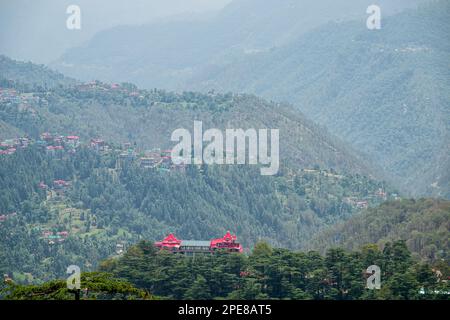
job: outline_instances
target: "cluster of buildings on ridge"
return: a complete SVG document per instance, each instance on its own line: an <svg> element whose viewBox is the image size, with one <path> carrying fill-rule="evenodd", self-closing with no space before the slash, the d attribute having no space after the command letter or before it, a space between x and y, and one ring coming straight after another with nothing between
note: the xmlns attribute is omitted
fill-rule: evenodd
<svg viewBox="0 0 450 320"><path fill-rule="evenodd" d="M380 188L373 194L368 196L368 198L373 199L375 199L381 201L385 201L389 198L396 200L400 199L400 198L396 193L388 194L384 189ZM350 205L355 208L361 209L365 209L369 207L369 201L366 199L359 199L355 197L346 197L345 199L344 197L344 202Z"/></svg>
<svg viewBox="0 0 450 320"><path fill-rule="evenodd" d="M106 153L114 151L119 152L117 166L119 168L126 164L132 163L136 163L142 168L150 168L157 169L162 172L177 171L184 172L187 167L183 164L179 164L175 165L172 160L171 150L163 150L156 148L147 151L139 152L129 143L125 143L118 149L113 147L102 139L96 138L91 138L87 146L97 152ZM12 139L7 139L0 142L0 155L7 155L14 154L20 148L26 148L31 144L35 144L45 149L47 154L56 158L60 158L67 153L75 153L77 148L81 145L80 137L76 135L57 135L45 132L40 135L40 139L35 141L27 137L23 137Z"/></svg>
<svg viewBox="0 0 450 320"><path fill-rule="evenodd" d="M114 92L119 92L124 93L132 97L144 98L142 91L136 88L131 88L115 83L110 84L97 81L93 81L89 82L83 83L76 86L77 90L84 91L93 91L91 90L107 92L111 91Z"/></svg>
<svg viewBox="0 0 450 320"><path fill-rule="evenodd" d="M0 86L0 103L3 104L9 104L7 103L23 105L21 106L24 107L29 107L31 103L36 102L40 99L32 93L25 93L19 92L15 89L11 88L1 88Z"/></svg>
<svg viewBox="0 0 450 320"><path fill-rule="evenodd" d="M5 139L7 140L0 141L0 155L8 155L13 154L20 148L26 148L30 144L31 140L26 137L20 137L22 138L9 139Z"/></svg>
<svg viewBox="0 0 450 320"><path fill-rule="evenodd" d="M48 244L52 245L56 243L61 243L65 241L65 240L69 235L69 231L63 231L55 232L46 230L42 232L42 238L47 241L48 241Z"/></svg>
<svg viewBox="0 0 450 320"><path fill-rule="evenodd" d="M151 150L145 151L139 156L135 149L133 149L129 143L124 144L125 150L119 154L119 167L125 164L137 161L137 162L141 168L150 169L156 169L161 172L167 172L172 171L185 172L186 168L186 164L174 164L171 157L172 150L163 150L156 148Z"/></svg>

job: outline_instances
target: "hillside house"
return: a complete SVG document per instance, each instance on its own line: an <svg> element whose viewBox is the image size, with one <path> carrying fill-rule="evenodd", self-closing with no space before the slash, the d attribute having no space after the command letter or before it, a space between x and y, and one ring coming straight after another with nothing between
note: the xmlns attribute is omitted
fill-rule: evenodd
<svg viewBox="0 0 450 320"><path fill-rule="evenodd" d="M117 243L116 246L116 254L119 255L123 254L125 249L125 247L124 243Z"/></svg>
<svg viewBox="0 0 450 320"><path fill-rule="evenodd" d="M135 151L130 150L120 153L119 158L121 160L126 163L132 162L136 157L136 153L134 152Z"/></svg>
<svg viewBox="0 0 450 320"><path fill-rule="evenodd" d="M67 231L61 231L56 233L58 234L56 235L60 235L60 236L65 238L69 236L69 232Z"/></svg>
<svg viewBox="0 0 450 320"><path fill-rule="evenodd" d="M56 193L58 195L63 195L66 190L71 186L70 182L63 180L54 180L53 183L53 189Z"/></svg>
<svg viewBox="0 0 450 320"><path fill-rule="evenodd" d="M53 234L53 232L51 231L45 230L47 231L43 231L42 233L42 237L46 239L50 236L54 235Z"/></svg>
<svg viewBox="0 0 450 320"><path fill-rule="evenodd" d="M16 152L16 148L9 148L5 150L0 150L0 155L10 155L15 153Z"/></svg>
<svg viewBox="0 0 450 320"><path fill-rule="evenodd" d="M47 185L43 182L41 181L38 186L39 188L43 190L47 190L48 189L48 185Z"/></svg>
<svg viewBox="0 0 450 320"><path fill-rule="evenodd" d="M90 147L96 151L98 152L101 151L105 151L105 150L107 146L104 140L100 139L94 139L96 138L92 139L91 139L90 143Z"/></svg>
<svg viewBox="0 0 450 320"><path fill-rule="evenodd" d="M360 209L364 209L368 208L368 201L364 200L362 201L357 201L356 203L356 207Z"/></svg>
<svg viewBox="0 0 450 320"><path fill-rule="evenodd" d="M64 151L64 147L59 145L57 146L47 146L46 149L46 153L51 156L60 156L62 155Z"/></svg>
<svg viewBox="0 0 450 320"><path fill-rule="evenodd" d="M73 149L78 147L80 142L79 143L79 138L78 136L70 135L72 136L67 136L65 139L65 144L66 142L67 146Z"/></svg>
<svg viewBox="0 0 450 320"><path fill-rule="evenodd" d="M387 194L383 189L379 188L378 191L375 192L375 196L377 196L379 198L386 200L387 198Z"/></svg>
<svg viewBox="0 0 450 320"><path fill-rule="evenodd" d="M161 157L171 157L172 153L172 150L168 150L170 149L161 151Z"/></svg>
<svg viewBox="0 0 450 320"><path fill-rule="evenodd" d="M49 132L45 132L41 134L40 135L40 139L44 141L49 142L53 140L53 136Z"/></svg>
<svg viewBox="0 0 450 320"><path fill-rule="evenodd" d="M142 168L154 168L161 164L162 160L161 158L147 157L141 157L139 160L141 169Z"/></svg>

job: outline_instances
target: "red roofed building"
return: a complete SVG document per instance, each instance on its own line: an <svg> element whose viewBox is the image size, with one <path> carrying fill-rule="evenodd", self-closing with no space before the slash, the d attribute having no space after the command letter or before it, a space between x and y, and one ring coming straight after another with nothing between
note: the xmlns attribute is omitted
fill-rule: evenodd
<svg viewBox="0 0 450 320"><path fill-rule="evenodd" d="M178 250L182 241L178 239L171 233L165 238L161 241L159 242L155 242L155 246L158 248L163 249L170 249L168 250L174 249Z"/></svg>
<svg viewBox="0 0 450 320"><path fill-rule="evenodd" d="M6 150L7 149L13 147L9 144L4 142L0 142L0 149Z"/></svg>
<svg viewBox="0 0 450 320"><path fill-rule="evenodd" d="M64 191L66 188L70 186L70 182L63 180L54 180L53 183L53 187L55 191Z"/></svg>
<svg viewBox="0 0 450 320"><path fill-rule="evenodd" d="M49 236L53 235L53 232L51 231L44 231L43 230L42 235L44 238L48 238Z"/></svg>
<svg viewBox="0 0 450 320"><path fill-rule="evenodd" d="M56 150L64 150L63 146L59 145L55 146L48 146L45 148L49 151Z"/></svg>
<svg viewBox="0 0 450 320"><path fill-rule="evenodd" d="M237 252L241 253L243 250L242 245L237 242L237 237L233 235L228 231L224 237L208 241L200 240L182 240L178 239L172 234L170 234L160 242L155 242L156 247L162 250L168 250L173 252L182 253L188 255L192 255L198 253L208 253L210 254L218 250L224 250L230 252Z"/></svg>
<svg viewBox="0 0 450 320"><path fill-rule="evenodd" d="M46 148L46 152L48 155L61 157L63 155L64 151L64 147L60 145L56 145L58 146L47 146Z"/></svg>
<svg viewBox="0 0 450 320"><path fill-rule="evenodd" d="M48 188L48 187L45 183L41 181L38 186L39 188L44 190Z"/></svg>
<svg viewBox="0 0 450 320"><path fill-rule="evenodd" d="M92 148L96 150L97 151L104 150L105 146L105 141L101 139L99 139L93 138L95 139L91 139L90 146Z"/></svg>
<svg viewBox="0 0 450 320"><path fill-rule="evenodd" d="M213 250L216 249L226 249L238 252L242 252L242 247L238 242L237 244L237 239L236 235L232 235L228 230L227 232L223 238L220 238L211 240L211 247Z"/></svg>
<svg viewBox="0 0 450 320"><path fill-rule="evenodd" d="M41 140L49 141L53 139L52 135L50 134L52 133L46 132L42 133L40 136Z"/></svg>

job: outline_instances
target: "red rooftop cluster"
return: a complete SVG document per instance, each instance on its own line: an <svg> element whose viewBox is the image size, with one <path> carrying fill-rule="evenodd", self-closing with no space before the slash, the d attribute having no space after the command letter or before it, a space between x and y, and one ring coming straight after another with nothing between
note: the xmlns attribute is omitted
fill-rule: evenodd
<svg viewBox="0 0 450 320"><path fill-rule="evenodd" d="M221 238L203 241L204 240L181 240L177 238L172 234L170 234L165 238L161 241L155 243L154 245L158 248L162 250L169 250L169 251L187 254L202 253L212 253L218 250L224 250L230 252L237 252L241 253L243 250L242 245L238 243L236 235L232 235L229 231Z"/></svg>

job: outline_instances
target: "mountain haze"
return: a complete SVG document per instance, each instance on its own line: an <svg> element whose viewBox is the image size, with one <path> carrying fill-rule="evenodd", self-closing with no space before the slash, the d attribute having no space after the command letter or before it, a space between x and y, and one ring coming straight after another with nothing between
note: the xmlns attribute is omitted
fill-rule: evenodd
<svg viewBox="0 0 450 320"><path fill-rule="evenodd" d="M364 24L353 22L328 25L306 35L287 46L252 56L230 64L210 66L190 81L196 89L218 88L238 92L249 92L278 100L285 100L293 103L308 116L337 135L357 149L368 154L374 162L388 171L403 189L415 194L430 194L446 197L450 195L449 180L444 178L449 171L450 137L450 70L447 65L450 58L450 46L447 40L450 30L450 2L439 1L431 5L422 6L419 10L406 12L385 19L381 30L372 32L366 29Z"/></svg>
<svg viewBox="0 0 450 320"><path fill-rule="evenodd" d="M21 0L0 4L0 275L0 300L69 300L75 295L75 300L272 300L446 300L450 287L450 0L376 0L381 9L381 29L369 30L366 23L373 0L133 0L128 1L78 0L82 13L82 30L65 29L65 8L72 0ZM82 290L68 290L67 271L75 266L81 271ZM234 310L239 314L253 314L258 306Z"/></svg>
<svg viewBox="0 0 450 320"><path fill-rule="evenodd" d="M135 26L119 26L99 32L87 43L68 50L55 62L50 65L67 75L83 80L122 81L131 82L145 88L182 89L188 80L207 64L227 62L252 53L264 51L288 43L308 31L330 21L345 21L357 19L366 20L366 8L373 3L369 0L271 0L262 2L258 0L234 0L210 19L204 20L193 20L163 21ZM428 0L382 0L377 2L383 9L383 15L389 15Z"/></svg>
<svg viewBox="0 0 450 320"><path fill-rule="evenodd" d="M382 10L382 30L371 31L366 28L366 9L370 1L269 1L264 3L249 0L232 2L210 20L152 24L138 27L119 27L97 34L86 46L75 48L64 55L53 66L66 73L84 79L118 79L134 82L142 86L185 90L253 93L277 101L287 101L334 134L371 159L372 163L388 172L392 182L410 195L429 195L449 197L450 189L448 176L449 168L449 83L448 64L449 54L448 41L441 41L449 35L449 3L445 1L388 1L379 3ZM420 5L419 9L404 10Z"/></svg>

